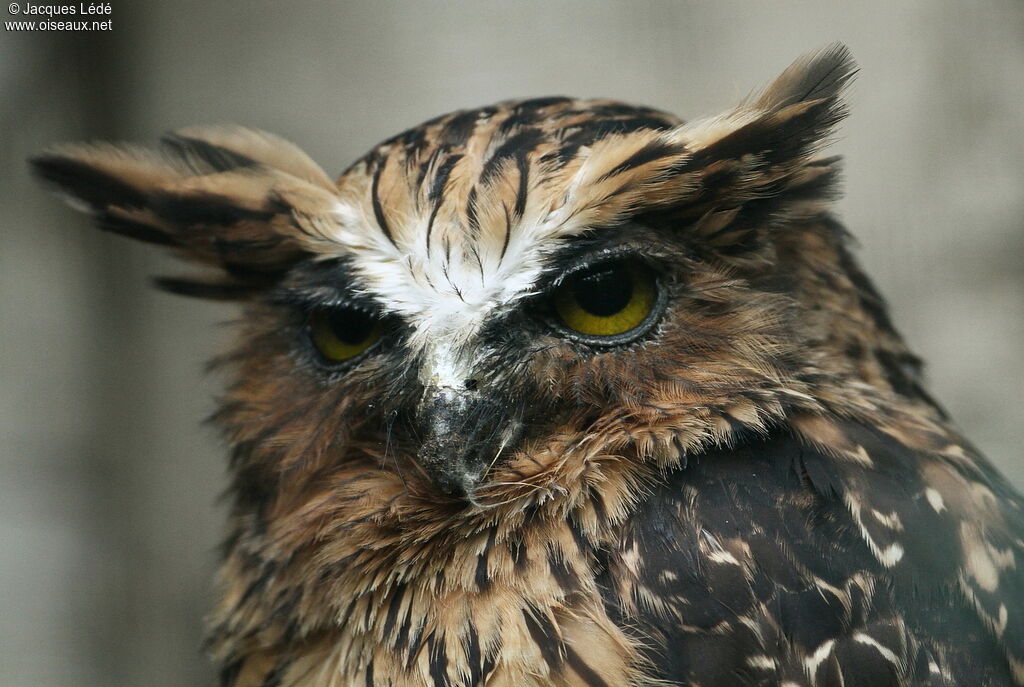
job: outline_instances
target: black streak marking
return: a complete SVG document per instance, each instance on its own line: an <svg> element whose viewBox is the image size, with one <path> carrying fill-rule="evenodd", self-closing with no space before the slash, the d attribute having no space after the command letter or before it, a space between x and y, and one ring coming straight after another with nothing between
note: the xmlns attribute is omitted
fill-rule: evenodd
<svg viewBox="0 0 1024 687"><path fill-rule="evenodd" d="M531 151L544 139L544 133L538 129L526 129L511 137L500 146L485 164L480 176L481 183L488 184L499 172L503 163L507 160L518 157L524 157Z"/></svg>
<svg viewBox="0 0 1024 687"><path fill-rule="evenodd" d="M596 115L607 117L624 117L628 119L641 117L646 118L655 124L650 128L667 128L675 125L675 119L673 115L656 109L642 106L631 105L626 103L612 102L593 107L591 111Z"/></svg>
<svg viewBox="0 0 1024 687"><path fill-rule="evenodd" d="M153 195L153 209L162 218L179 225L198 225L231 226L244 221L267 222L275 216L274 212L241 207L231 198L215 194L203 193L194 193L180 194L161 193Z"/></svg>
<svg viewBox="0 0 1024 687"><path fill-rule="evenodd" d="M419 636L420 632L417 627L417 634L414 638L411 646L409 641L410 633L412 629L413 617L411 611L404 614L404 618L396 636L394 644L397 647L409 647L409 654L406 659L412 662L418 649Z"/></svg>
<svg viewBox="0 0 1024 687"><path fill-rule="evenodd" d="M509 244L511 232L511 219L509 214L507 205L503 204L503 208L505 220L505 228L502 249L500 254L499 261L504 258Z"/></svg>
<svg viewBox="0 0 1024 687"><path fill-rule="evenodd" d="M487 569L489 554L493 547L496 534L493 529L489 535L483 552L478 555L478 559L475 577L477 587L480 592L485 592L490 588L491 584Z"/></svg>
<svg viewBox="0 0 1024 687"><path fill-rule="evenodd" d="M398 584L390 600L388 610L385 619L385 623L383 629L383 635L388 638L393 632L398 615L406 590L406 584Z"/></svg>
<svg viewBox="0 0 1024 687"><path fill-rule="evenodd" d="M448 180L455 165L464 157L460 154L455 154L446 158L444 162L439 166L434 175L434 179L427 198L434 204L439 205L443 203L443 193Z"/></svg>
<svg viewBox="0 0 1024 687"><path fill-rule="evenodd" d="M540 117L536 111L517 111L512 112L509 117L502 122L499 128L500 135L506 135L517 129L526 127L536 123Z"/></svg>
<svg viewBox="0 0 1024 687"><path fill-rule="evenodd" d="M514 209L514 213L517 219L521 218L525 210L527 200L529 164L526 158L526 151L521 151L523 152L515 157L519 175L519 181Z"/></svg>
<svg viewBox="0 0 1024 687"><path fill-rule="evenodd" d="M650 142L635 152L628 158L601 176L599 181L603 181L651 162L671 156L677 155L683 151L683 146L656 140Z"/></svg>
<svg viewBox="0 0 1024 687"><path fill-rule="evenodd" d="M820 139L829 128L842 118L843 113L832 100L825 100L808 106L806 110L790 116L782 122L775 118L759 119L730 132L702 149L695 151L692 157L676 169L680 172L691 171L705 166L717 160L737 160L746 155L762 154L766 165L794 159L805 154L808 148Z"/></svg>
<svg viewBox="0 0 1024 687"><path fill-rule="evenodd" d="M475 236L479 231L479 222L477 214L476 200L477 196L477 188L475 185L470 191L468 195L465 212L467 218L467 222L471 232Z"/></svg>
<svg viewBox="0 0 1024 687"><path fill-rule="evenodd" d="M408 642L408 651L406 657L406 668L411 669L419 655L420 649L424 639L424 635L422 626L418 626L415 633Z"/></svg>
<svg viewBox="0 0 1024 687"><path fill-rule="evenodd" d="M416 189L422 188L428 173L435 169L437 162L442 156L447 154L449 147L442 144L432 151L425 161L420 164L415 184Z"/></svg>
<svg viewBox="0 0 1024 687"><path fill-rule="evenodd" d="M89 163L56 155L44 155L28 160L38 178L80 199L95 209L102 209L109 205L131 208L144 207L148 205L147 195L142 191L98 169Z"/></svg>
<svg viewBox="0 0 1024 687"><path fill-rule="evenodd" d="M249 157L222 147L215 145L201 139L173 134L168 134L162 138L162 143L176 154L186 159L193 158L204 163L216 171L220 172L243 167L252 167L259 166L258 162Z"/></svg>
<svg viewBox="0 0 1024 687"><path fill-rule="evenodd" d="M591 552L592 547L583 530L581 525L576 517L570 517L567 521L568 526L580 553L585 555Z"/></svg>
<svg viewBox="0 0 1024 687"><path fill-rule="evenodd" d="M583 679L585 683L591 687L609 687L607 683L588 666L572 647L566 646L567 660L572 669Z"/></svg>
<svg viewBox="0 0 1024 687"><path fill-rule="evenodd" d="M598 120L583 123L563 130L565 134L562 147L557 154L558 161L563 165L569 162L577 153L580 148L592 145L596 142L611 135L629 133L645 129L656 130L664 130L672 127L672 124L663 120L644 117Z"/></svg>
<svg viewBox="0 0 1024 687"><path fill-rule="evenodd" d="M285 659L278 662L266 676L261 687L280 687L286 672L292 661L289 659Z"/></svg>
<svg viewBox="0 0 1024 687"><path fill-rule="evenodd" d="M569 569L567 564L563 557L558 554L554 549L549 549L548 554L548 562L549 570L560 588L567 592L571 592L578 587L576 578Z"/></svg>
<svg viewBox="0 0 1024 687"><path fill-rule="evenodd" d="M425 244L428 257L430 252L430 240L436 216L444 201L444 190L453 168L463 158L461 154L448 156L435 173L428 195L428 199L433 206L431 212L425 234Z"/></svg>
<svg viewBox="0 0 1024 687"><path fill-rule="evenodd" d="M405 132L397 139L401 144L407 157L406 164L411 165L419 151L425 144L426 133L424 129L420 128L415 128Z"/></svg>
<svg viewBox="0 0 1024 687"><path fill-rule="evenodd" d="M103 212L96 215L95 220L100 229L155 245L174 246L180 246L180 243L164 231L158 228L139 222L132 221Z"/></svg>
<svg viewBox="0 0 1024 687"><path fill-rule="evenodd" d="M540 651L544 659L553 670L561 666L564 660L566 646L548 617L531 608L522 611L529 632L534 642Z"/></svg>
<svg viewBox="0 0 1024 687"><path fill-rule="evenodd" d="M428 640L429 664L429 671L435 687L446 687L450 684L447 675L448 658L445 652L443 638L439 640L433 634Z"/></svg>
<svg viewBox="0 0 1024 687"><path fill-rule="evenodd" d="M517 111L525 111L541 109L557 105L571 103L574 99L564 96L548 96L546 97L539 97L521 101L515 106Z"/></svg>
<svg viewBox="0 0 1024 687"><path fill-rule="evenodd" d="M397 247L385 216L383 210L378 191L380 178L384 165L379 163L374 173L371 190L372 205L376 221L388 240Z"/></svg>
<svg viewBox="0 0 1024 687"><path fill-rule="evenodd" d="M476 124L478 117L478 111L466 111L455 115L445 123L441 132L440 137L445 144L455 147L463 145L469 138L475 129Z"/></svg>
<svg viewBox="0 0 1024 687"><path fill-rule="evenodd" d="M478 270L481 282L481 286L485 286L485 281L484 272L485 272L479 250L475 245L471 245L470 248L472 254L478 266Z"/></svg>
<svg viewBox="0 0 1024 687"><path fill-rule="evenodd" d="M258 288L251 285L245 284L206 282L185 278L159 277L154 280L155 285L161 290L178 295L216 300L235 300L247 298L255 293Z"/></svg>
<svg viewBox="0 0 1024 687"><path fill-rule="evenodd" d="M485 676L483 672L483 660L478 632L474 626L470 624L467 631L468 639L466 649L466 659L469 665L470 679L468 684L473 685L480 684Z"/></svg>
<svg viewBox="0 0 1024 687"><path fill-rule="evenodd" d="M244 659L238 659L226 665L219 673L219 680L222 687L232 687L237 679L243 665Z"/></svg>
<svg viewBox="0 0 1024 687"><path fill-rule="evenodd" d="M426 256L429 258L430 254L432 230L436 216L442 204L438 203L433 206L429 217L424 241L425 241Z"/></svg>

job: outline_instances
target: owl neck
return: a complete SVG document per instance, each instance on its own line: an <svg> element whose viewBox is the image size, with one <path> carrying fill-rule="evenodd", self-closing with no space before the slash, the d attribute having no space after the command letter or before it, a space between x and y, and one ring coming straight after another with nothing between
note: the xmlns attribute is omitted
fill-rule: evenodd
<svg viewBox="0 0 1024 687"><path fill-rule="evenodd" d="M400 676L431 673L437 655L457 656L487 672L502 664L509 685L575 684L548 676L548 682L536 682L535 666L548 663L531 654L553 641L572 650L574 640L588 643L587 655L607 657L603 675L607 684L633 684L642 663L642 649L608 618L602 598L600 552L620 547L621 527L649 491L711 448L763 441L765 434L799 436L805 441L844 450L834 417L815 402L817 410L774 414L739 406L702 410L682 429L677 418L641 441L609 441L570 451L557 446L559 482L552 479L547 491L489 508L456 506L418 497L391 471L368 458L337 467L330 475L303 484L280 481L276 495L260 508L239 508L221 575L223 597L213 617L210 647L226 669L240 671L232 685L263 684L270 670L301 660L365 679L370 672ZM919 428L920 420L893 407L889 422Z"/></svg>

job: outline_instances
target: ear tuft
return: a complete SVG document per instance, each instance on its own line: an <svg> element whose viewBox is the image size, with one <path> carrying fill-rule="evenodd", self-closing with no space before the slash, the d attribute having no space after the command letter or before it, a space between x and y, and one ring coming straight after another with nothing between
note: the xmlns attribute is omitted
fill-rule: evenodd
<svg viewBox="0 0 1024 687"><path fill-rule="evenodd" d="M841 95L858 70L844 45L836 44L795 61L767 87L721 115L685 124L665 136L684 145L685 153L656 184L677 189L676 197L664 192L668 207L655 210L662 216L690 228L702 244L718 254L740 257L753 255L766 244L773 229L826 216L835 197L839 170L839 157L823 158L819 156L837 123L847 114Z"/></svg>
<svg viewBox="0 0 1024 687"><path fill-rule="evenodd" d="M749 103L749 107L766 111L777 111L796 103L825 100L838 101L845 87L850 83L857 73L857 68L846 45L835 43L817 52L804 56L796 61L785 70L765 89Z"/></svg>
<svg viewBox="0 0 1024 687"><path fill-rule="evenodd" d="M139 240L168 247L190 260L220 268L226 280L206 283L172 280L163 286L173 292L223 298L265 287L295 263L315 252L325 238L310 233L308 226L332 226L332 209L338 204L337 191L327 175L301 150L278 137L253 130L220 126L189 129L166 137L162 150L104 144L75 144L58 147L29 161L37 177L60 194L74 207L90 214L100 228Z"/></svg>
<svg viewBox="0 0 1024 687"><path fill-rule="evenodd" d="M738 161L755 155L761 168L784 166L805 161L822 147L834 127L846 114L846 107L841 97L844 89L851 81L857 71L846 47L838 44L797 60L781 74L764 90L745 100L732 110L718 116L683 125L676 134L692 154L689 168L712 164L717 161Z"/></svg>

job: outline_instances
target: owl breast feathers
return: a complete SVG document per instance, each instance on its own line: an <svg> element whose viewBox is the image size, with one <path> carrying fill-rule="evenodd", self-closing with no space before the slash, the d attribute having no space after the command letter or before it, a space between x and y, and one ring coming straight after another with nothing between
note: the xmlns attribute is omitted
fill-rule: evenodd
<svg viewBox="0 0 1024 687"><path fill-rule="evenodd" d="M216 417L231 446L233 513L208 644L225 686L490 687L1024 685L1024 546L1020 496L966 441L922 388L920 366L891 323L884 303L849 252L846 233L831 214L839 161L820 152L845 110L840 93L855 71L844 48L837 46L796 62L763 91L723 114L687 124L661 111L606 100L532 99L447 114L383 142L333 182L305 153L273 135L237 127L199 127L172 134L157 152L131 146L67 145L32 160L37 173L110 231L163 246L207 268L202 274L160 280L172 292L242 301L246 310L234 349L217 360L230 381Z"/></svg>

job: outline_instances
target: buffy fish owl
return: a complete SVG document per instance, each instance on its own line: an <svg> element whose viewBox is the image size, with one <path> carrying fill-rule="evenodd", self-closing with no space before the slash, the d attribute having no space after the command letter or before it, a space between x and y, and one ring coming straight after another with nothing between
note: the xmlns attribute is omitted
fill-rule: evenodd
<svg viewBox="0 0 1024 687"><path fill-rule="evenodd" d="M686 122L662 111L612 101L552 97L506 102L438 117L381 143L334 180L300 149L269 133L227 126L190 128L168 135L158 149L106 144L61 145L31 160L37 175L109 231L162 246L204 269L159 283L177 294L238 301L244 310L234 346L216 361L228 383L215 418L230 446L231 516L207 645L224 687L532 687L1024 685L1024 521L1019 493L965 440L923 387L920 363L891 323L885 303L851 255L848 236L832 212L840 161L822 152L846 110L841 96L855 69L844 47L834 46L796 62L763 90L718 116Z"/></svg>

